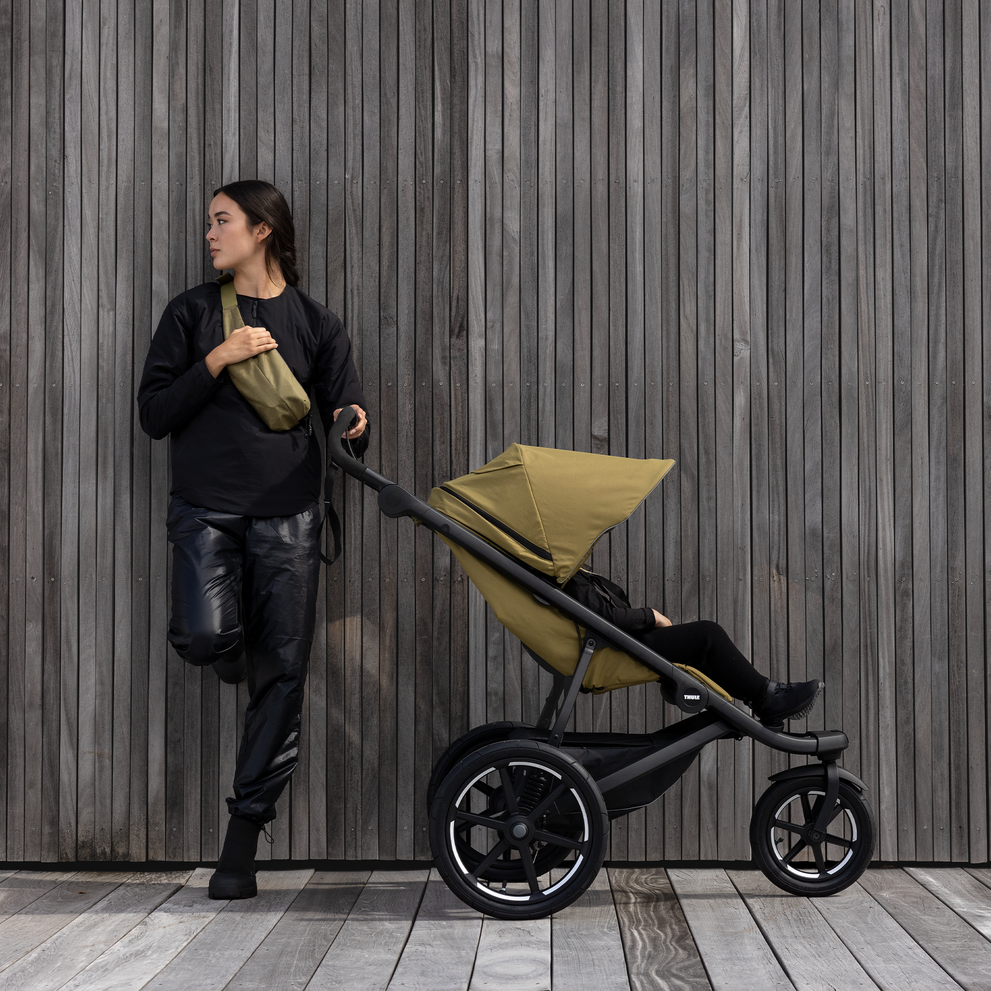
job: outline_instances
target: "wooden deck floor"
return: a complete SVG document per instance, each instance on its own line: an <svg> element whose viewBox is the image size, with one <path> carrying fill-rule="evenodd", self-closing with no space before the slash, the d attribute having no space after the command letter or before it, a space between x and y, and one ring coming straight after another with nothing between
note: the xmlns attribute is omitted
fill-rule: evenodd
<svg viewBox="0 0 991 991"><path fill-rule="evenodd" d="M278 872L259 873L259 897L244 901L210 901L205 894L210 869L158 874L0 872L0 991L166 991L382 989L537 991L704 989L771 991L790 989L935 991L991 989L991 870L968 868L870 870L859 884L832 898L809 900L781 894L757 872L704 869L604 869L581 901L548 920L516 924L480 916L455 899L434 872Z"/></svg>

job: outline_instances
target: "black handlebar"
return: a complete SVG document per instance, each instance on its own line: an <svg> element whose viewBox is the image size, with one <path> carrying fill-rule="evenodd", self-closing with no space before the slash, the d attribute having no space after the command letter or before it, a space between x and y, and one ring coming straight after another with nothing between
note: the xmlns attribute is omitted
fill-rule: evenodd
<svg viewBox="0 0 991 991"><path fill-rule="evenodd" d="M358 414L353 406L347 406L342 408L328 435L328 454L333 463L361 482L379 491L392 483L353 457L349 450L350 444L346 437L347 433L358 420Z"/></svg>

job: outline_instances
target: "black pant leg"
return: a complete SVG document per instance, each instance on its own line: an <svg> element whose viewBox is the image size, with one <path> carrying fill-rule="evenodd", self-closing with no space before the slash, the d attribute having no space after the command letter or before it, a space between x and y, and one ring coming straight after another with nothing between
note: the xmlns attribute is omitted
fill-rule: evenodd
<svg viewBox="0 0 991 991"><path fill-rule="evenodd" d="M171 500L167 525L173 555L172 606L168 638L181 659L198 666L210 664L218 660L235 661L243 650L238 611L244 544L244 517L194 506L177 496Z"/></svg>
<svg viewBox="0 0 991 991"><path fill-rule="evenodd" d="M759 701L763 696L769 679L759 673L739 650L722 627L710 620L653 629L640 637L647 646L671 662L696 667L736 698L749 702Z"/></svg>
<svg viewBox="0 0 991 991"><path fill-rule="evenodd" d="M234 777L234 799L227 799L231 812L265 823L275 818L275 805L297 764L301 709L313 634L319 574L319 517L315 508L290 517L252 518L247 527L243 603L250 699Z"/></svg>

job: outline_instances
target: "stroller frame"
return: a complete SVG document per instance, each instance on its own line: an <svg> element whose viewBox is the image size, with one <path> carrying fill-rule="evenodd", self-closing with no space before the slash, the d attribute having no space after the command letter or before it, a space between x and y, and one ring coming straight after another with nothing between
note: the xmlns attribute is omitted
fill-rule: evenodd
<svg viewBox="0 0 991 991"><path fill-rule="evenodd" d="M578 898L595 877L603 858L609 819L650 804L677 780L706 745L717 740L750 738L781 752L814 758L818 762L771 775L771 785L756 804L749 832L757 866L779 887L799 895L828 895L849 886L864 872L873 854L876 829L864 782L837 763L850 741L842 730L791 732L765 725L662 656L563 592L552 578L539 574L351 456L343 444L330 444L332 461L355 479L377 491L380 511L389 518L408 517L465 549L532 593L537 602L553 606L586 630L575 672L564 675L524 648L555 679L535 727L505 721L474 728L450 745L435 766L428 793L431 845L439 871L456 894L473 907L501 918L538 918L558 910ZM620 649L659 675L663 697L690 717L651 734L565 733L595 649L604 644ZM347 407L337 419L346 431L357 415ZM485 796L483 812L470 810L475 788ZM556 867L565 869L564 879L538 880ZM480 845L468 836L489 835Z"/></svg>

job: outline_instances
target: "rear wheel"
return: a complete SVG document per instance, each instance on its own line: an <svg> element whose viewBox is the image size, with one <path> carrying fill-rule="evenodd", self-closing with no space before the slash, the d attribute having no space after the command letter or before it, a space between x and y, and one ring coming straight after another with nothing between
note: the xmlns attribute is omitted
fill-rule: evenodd
<svg viewBox="0 0 991 991"><path fill-rule="evenodd" d="M570 756L539 741L502 741L485 746L461 760L440 783L430 810L430 841L437 868L454 893L473 908L502 919L541 918L565 907L579 897L594 879L603 861L609 820L602 797L587 771ZM560 867L561 875L550 876L554 867Z"/></svg>
<svg viewBox="0 0 991 991"><path fill-rule="evenodd" d="M873 811L858 789L846 781L840 780L837 801L827 815L825 828L820 833L815 827L825 797L826 783L822 775L780 781L772 785L758 800L750 826L750 838L754 857L761 870L775 885L793 894L808 896L828 895L843 890L861 876L869 864L875 845L876 827Z"/></svg>

